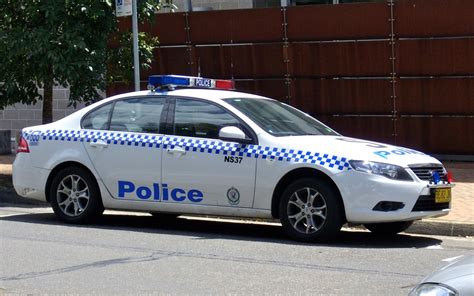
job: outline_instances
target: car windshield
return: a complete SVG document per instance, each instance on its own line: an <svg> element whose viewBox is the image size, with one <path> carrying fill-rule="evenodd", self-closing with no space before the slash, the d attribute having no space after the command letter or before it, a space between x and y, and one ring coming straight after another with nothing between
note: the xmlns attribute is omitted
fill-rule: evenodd
<svg viewBox="0 0 474 296"><path fill-rule="evenodd" d="M223 100L231 105L247 116L264 130L274 136L290 136L313 135L339 135L337 132L308 115L288 105L275 100L242 98L231 98Z"/></svg>

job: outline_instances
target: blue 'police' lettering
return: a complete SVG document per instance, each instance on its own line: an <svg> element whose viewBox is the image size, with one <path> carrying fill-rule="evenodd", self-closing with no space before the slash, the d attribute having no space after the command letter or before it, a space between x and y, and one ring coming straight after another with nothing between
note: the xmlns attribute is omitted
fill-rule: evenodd
<svg viewBox="0 0 474 296"><path fill-rule="evenodd" d="M386 151L377 151L373 153L375 154L386 159L389 158L386 156L390 155L390 152Z"/></svg>
<svg viewBox="0 0 474 296"><path fill-rule="evenodd" d="M163 201L167 201L168 199L168 191L167 184L162 184L163 188L162 186L163 190Z"/></svg>
<svg viewBox="0 0 474 296"><path fill-rule="evenodd" d="M127 193L134 192L135 190L135 186L132 182L124 181L119 181L119 192L118 190L119 197L124 197L126 192Z"/></svg>
<svg viewBox="0 0 474 296"><path fill-rule="evenodd" d="M141 199L148 199L150 198L152 193L150 189L144 186L137 188L136 193L137 197L139 197Z"/></svg>
<svg viewBox="0 0 474 296"><path fill-rule="evenodd" d="M171 196L173 200L178 201L180 202L185 200L186 198L185 192L184 190L179 188L176 188L171 191ZM179 193L182 195L178 196L178 194Z"/></svg>
<svg viewBox="0 0 474 296"><path fill-rule="evenodd" d="M404 148L396 148L398 149L390 150L391 151L384 150L376 151L373 153L385 159L389 159L387 158L391 155L400 155L415 154L424 155L424 153L415 150Z"/></svg>
<svg viewBox="0 0 474 296"><path fill-rule="evenodd" d="M203 199L203 194L200 190L192 189L187 192L184 189L178 188L169 189L167 184L161 184L161 191L160 188L160 184L156 183L153 183L152 187L144 186L136 187L134 183L129 181L118 181L118 197L123 198L133 196L135 196L142 200L148 200L151 198L156 201L162 200L163 201L168 201L171 196L171 200L178 202L184 202L187 198L190 202L197 203L201 202Z"/></svg>
<svg viewBox="0 0 474 296"><path fill-rule="evenodd" d="M199 202L203 200L203 193L201 191L194 189L193 189L188 192L188 199L193 202Z"/></svg>
<svg viewBox="0 0 474 296"><path fill-rule="evenodd" d="M155 183L153 184L154 200L160 200L160 195L159 184Z"/></svg>
<svg viewBox="0 0 474 296"><path fill-rule="evenodd" d="M406 153L404 151L400 150L393 150L392 153L398 155L405 155Z"/></svg>

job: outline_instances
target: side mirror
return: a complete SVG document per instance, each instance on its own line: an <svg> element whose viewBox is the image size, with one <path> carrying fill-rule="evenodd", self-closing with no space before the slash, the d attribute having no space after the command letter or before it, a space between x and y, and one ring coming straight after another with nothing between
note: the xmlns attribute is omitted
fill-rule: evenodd
<svg viewBox="0 0 474 296"><path fill-rule="evenodd" d="M243 143L247 143L247 144L252 142L252 140L246 137L245 133L239 128L234 126L228 126L220 129L219 134L219 138L223 140L228 141Z"/></svg>

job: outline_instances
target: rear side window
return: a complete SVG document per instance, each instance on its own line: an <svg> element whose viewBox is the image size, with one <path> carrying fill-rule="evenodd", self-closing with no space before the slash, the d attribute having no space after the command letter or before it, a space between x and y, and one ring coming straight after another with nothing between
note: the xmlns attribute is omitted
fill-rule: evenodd
<svg viewBox="0 0 474 296"><path fill-rule="evenodd" d="M201 101L188 99L177 99L176 104L174 124L174 134L181 136L207 138L212 138L217 139L219 131L222 127L229 126L236 126L242 128L240 122L232 115L218 106Z"/></svg>
<svg viewBox="0 0 474 296"><path fill-rule="evenodd" d="M116 131L138 132L143 133L159 133L159 129L161 116L165 102L165 98L137 98L135 99L129 99L116 102L113 110L109 129Z"/></svg>
<svg viewBox="0 0 474 296"><path fill-rule="evenodd" d="M84 117L82 122L82 126L84 129L105 130L108 128L108 124L110 112L113 104L107 104L104 106L100 107L97 109L91 112Z"/></svg>

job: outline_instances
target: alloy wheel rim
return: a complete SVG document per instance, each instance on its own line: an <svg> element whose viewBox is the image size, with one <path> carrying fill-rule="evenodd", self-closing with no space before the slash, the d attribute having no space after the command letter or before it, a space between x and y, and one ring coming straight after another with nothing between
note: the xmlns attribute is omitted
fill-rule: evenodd
<svg viewBox="0 0 474 296"><path fill-rule="evenodd" d="M71 217L75 217L79 216L84 212L87 207L89 203L90 193L87 183L84 179L77 175L68 175L62 179L58 186L56 195L58 204L59 207L64 214Z"/></svg>
<svg viewBox="0 0 474 296"><path fill-rule="evenodd" d="M327 207L326 202L322 194L313 188L305 187L297 190L291 195L287 207L287 216L290 223L295 230L304 234L313 234L320 230L326 221L327 213Z"/></svg>

